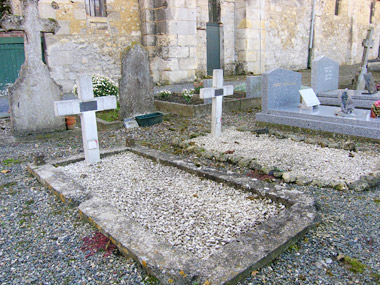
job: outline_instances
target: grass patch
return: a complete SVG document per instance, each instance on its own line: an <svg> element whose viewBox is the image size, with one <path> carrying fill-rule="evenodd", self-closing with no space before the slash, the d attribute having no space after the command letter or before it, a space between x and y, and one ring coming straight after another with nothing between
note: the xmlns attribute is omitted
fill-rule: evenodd
<svg viewBox="0 0 380 285"><path fill-rule="evenodd" d="M345 256L344 259L344 263L348 266L348 270L355 273L361 273L365 270L366 266L356 259L349 257L350 256Z"/></svg>
<svg viewBox="0 0 380 285"><path fill-rule="evenodd" d="M2 164L6 166L10 166L18 164L22 163L21 162L20 160L12 159L7 159L3 161L2 160Z"/></svg>
<svg viewBox="0 0 380 285"><path fill-rule="evenodd" d="M96 112L96 117L105 121L110 122L121 120L119 119L119 115L120 105L118 101L117 103L117 108L113 110L108 110L104 111Z"/></svg>

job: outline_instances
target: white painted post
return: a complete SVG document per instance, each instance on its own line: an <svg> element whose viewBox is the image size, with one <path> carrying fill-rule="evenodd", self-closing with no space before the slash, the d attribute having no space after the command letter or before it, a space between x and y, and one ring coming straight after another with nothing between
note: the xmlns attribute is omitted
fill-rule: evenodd
<svg viewBox="0 0 380 285"><path fill-rule="evenodd" d="M80 114L82 130L82 136L85 159L88 164L94 164L100 161L99 145L95 112L104 110L115 109L117 105L115 96L110 96L94 98L92 82L91 76L87 75L83 75L78 78L78 100L63 100L54 102L55 112L56 116L67 115Z"/></svg>
<svg viewBox="0 0 380 285"><path fill-rule="evenodd" d="M222 104L224 96L233 95L233 86L231 85L227 86L223 86L223 69L217 69L213 71L213 87L209 88L202 88L200 91L200 98L204 99L207 98L212 98L212 113L211 132L212 136L217 137L221 135L222 113Z"/></svg>
<svg viewBox="0 0 380 285"><path fill-rule="evenodd" d="M95 110L97 110L97 105L95 109L90 111L83 112L81 111L80 115L82 126L82 135L83 145L85 156L86 161L90 164L94 164L100 161L100 156L98 138L96 119ZM79 76L78 85L78 96L79 100L90 102L94 99L93 91L92 80L91 76L87 75Z"/></svg>

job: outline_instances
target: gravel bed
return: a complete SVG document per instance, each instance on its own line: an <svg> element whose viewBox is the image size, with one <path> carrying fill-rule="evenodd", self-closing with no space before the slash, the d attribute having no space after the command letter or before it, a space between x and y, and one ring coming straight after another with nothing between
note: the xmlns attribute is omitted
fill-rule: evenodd
<svg viewBox="0 0 380 285"><path fill-rule="evenodd" d="M0 173L0 284L11 284L41 283L45 284L80 283L102 283L143 284L146 277L134 262L115 255L105 258L101 252L86 259L86 254L80 250L83 237L90 236L95 229L84 223L77 217L76 210L65 206L26 172L25 164L32 161L34 152L43 152L47 159L65 157L83 152L80 134L72 134L65 138L54 138L18 143L9 134L9 120L0 119L0 170L11 170L7 174ZM369 191L357 192L347 190L342 192L331 188L301 187L294 185L295 188L312 196L319 205L322 221L318 226L311 230L297 243L278 257L274 262L252 273L250 277L244 280L241 284L378 284L380 280L380 185ZM135 138L138 143L172 152L170 143L175 137L188 138L191 133L207 133L210 128L210 117L190 119L173 116L168 118L161 124L147 128L121 130L99 133L100 148L109 148L124 145L126 136ZM255 126L254 113L223 114L223 126L247 126L253 130ZM338 254L354 258L366 266L362 273L353 273L345 262L338 261ZM379 150L379 144L361 143L363 149ZM200 161L194 154L188 155L184 152L176 153L193 160ZM234 168L226 164L222 165L229 170L244 173L244 169ZM215 166L216 162L204 160L200 162Z"/></svg>
<svg viewBox="0 0 380 285"><path fill-rule="evenodd" d="M257 195L239 190L210 180L202 179L194 175L170 166L165 166L131 153L124 153L106 158L96 165L87 165L84 161L58 168L82 185L94 195L100 197L117 208L127 216L131 217L141 225L167 240L170 244L183 250L191 252L199 258L205 258L241 234L254 230L254 227L269 218L278 215L286 206L278 204L269 199L259 199Z"/></svg>
<svg viewBox="0 0 380 285"><path fill-rule="evenodd" d="M352 182L359 179L361 175L366 175L379 169L380 153L368 150L367 152L359 151L352 153L346 150L323 147L302 142L297 142L290 139L279 139L273 136L265 135L256 136L250 132L243 132L231 128L223 130L222 136L215 138L210 135L198 137L190 140L207 150L216 151L223 153L233 150L233 154L238 156L256 159L259 164L268 168L277 168L283 171L289 172L297 176L305 176L312 179L323 179L329 181L341 181Z"/></svg>

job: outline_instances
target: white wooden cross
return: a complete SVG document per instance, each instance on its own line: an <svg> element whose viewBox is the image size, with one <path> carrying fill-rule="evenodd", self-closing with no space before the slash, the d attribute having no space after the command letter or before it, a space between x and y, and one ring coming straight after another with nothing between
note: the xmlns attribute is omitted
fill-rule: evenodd
<svg viewBox="0 0 380 285"><path fill-rule="evenodd" d="M99 147L95 112L105 110L114 109L117 107L116 96L107 96L94 98L92 82L91 76L87 75L82 75L77 79L78 91L78 99L70 100L54 101L54 107L56 116L80 114L82 131L83 147L84 147L85 159L88 164L94 164L100 161Z"/></svg>
<svg viewBox="0 0 380 285"><path fill-rule="evenodd" d="M209 88L204 88L200 89L200 98L204 99L208 98L212 98L212 115L211 132L212 136L217 137L221 135L222 111L222 104L224 96L233 95L233 85L223 86L223 69L214 69L213 72L213 87Z"/></svg>

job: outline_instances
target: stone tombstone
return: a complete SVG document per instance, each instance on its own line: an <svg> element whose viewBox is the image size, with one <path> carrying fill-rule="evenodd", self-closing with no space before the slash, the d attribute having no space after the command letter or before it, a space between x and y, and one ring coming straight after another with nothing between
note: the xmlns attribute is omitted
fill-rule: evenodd
<svg viewBox="0 0 380 285"><path fill-rule="evenodd" d="M204 79L203 82L203 87L206 88L211 88L213 84L213 79ZM204 104L211 104L212 102L212 98L204 98Z"/></svg>
<svg viewBox="0 0 380 285"><path fill-rule="evenodd" d="M42 62L41 37L41 32L55 33L59 28L58 22L52 20L39 18L38 5L38 0L24 0L23 5L24 17L6 15L1 19L0 23L5 30L19 30L24 31L25 35L24 39L25 61L20 70L19 76L14 85L8 88L10 111L11 123L13 134L21 136L38 133L48 132L65 129L64 117L56 117L54 113L54 101L60 100L62 91L60 86L56 84L51 77L47 66Z"/></svg>
<svg viewBox="0 0 380 285"><path fill-rule="evenodd" d="M120 117L123 119L153 112L155 110L154 105L154 101L153 82L150 71L150 67L148 53L142 45L136 43L127 48L122 56L121 73L121 77L119 84Z"/></svg>
<svg viewBox="0 0 380 285"><path fill-rule="evenodd" d="M246 81L246 98L261 98L262 96L262 76L247 76Z"/></svg>
<svg viewBox="0 0 380 285"><path fill-rule="evenodd" d="M262 87L263 85L262 105L262 109L264 113L272 109L276 109L287 106L292 106L300 104L300 95L299 91L301 88L302 75L300 73L278 68L264 73L263 76Z"/></svg>
<svg viewBox="0 0 380 285"><path fill-rule="evenodd" d="M369 94L373 94L377 93L376 83L375 82L372 73L367 73L363 75L364 77L365 82L365 86L368 91Z"/></svg>
<svg viewBox="0 0 380 285"><path fill-rule="evenodd" d="M339 63L329 58L324 56L320 56L312 61L311 81L313 89L317 95L323 92L334 90L338 90L339 80Z"/></svg>

